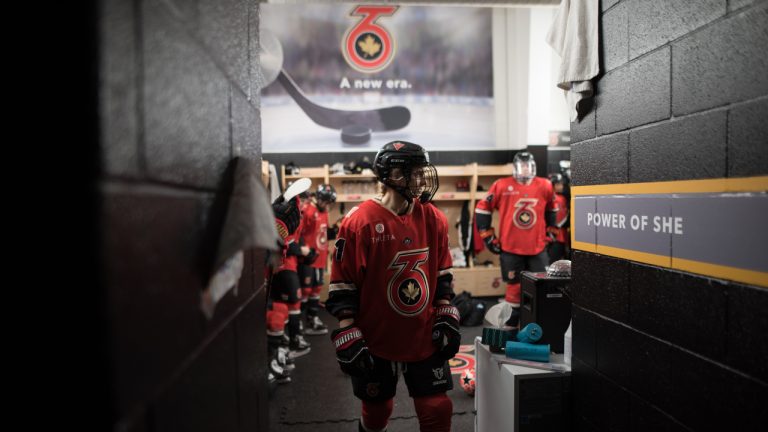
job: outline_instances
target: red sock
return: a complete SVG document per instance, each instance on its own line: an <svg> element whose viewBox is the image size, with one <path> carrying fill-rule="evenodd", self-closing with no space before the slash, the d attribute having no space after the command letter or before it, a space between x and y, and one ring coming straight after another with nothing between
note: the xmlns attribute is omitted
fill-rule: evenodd
<svg viewBox="0 0 768 432"><path fill-rule="evenodd" d="M450 432L452 416L452 400L444 393L440 393L423 397L414 398L414 403L419 421L421 432Z"/></svg>
<svg viewBox="0 0 768 432"><path fill-rule="evenodd" d="M382 402L371 402L363 401L362 406L362 422L365 428L371 430L384 430L387 426L389 417L391 416L393 409L393 399Z"/></svg>

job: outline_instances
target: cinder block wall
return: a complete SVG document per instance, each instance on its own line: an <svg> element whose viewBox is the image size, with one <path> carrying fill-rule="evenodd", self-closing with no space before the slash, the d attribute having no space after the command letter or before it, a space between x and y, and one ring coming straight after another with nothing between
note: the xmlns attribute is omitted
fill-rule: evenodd
<svg viewBox="0 0 768 432"><path fill-rule="evenodd" d="M230 293L221 300L211 321L206 320L200 310L200 294L207 282L226 205L225 195L231 179L230 161L237 156L261 159L259 101L257 79L259 7L256 0L102 0L99 4L99 93L101 172L100 179L101 209L99 217L104 288L106 292L104 322L110 369L108 373L113 430L134 431L225 431L266 429L266 344L264 328L263 251L249 251L237 296Z"/></svg>
<svg viewBox="0 0 768 432"><path fill-rule="evenodd" d="M768 2L757 0L603 0L600 17L603 73L597 83L597 96L587 116L571 125L574 186L768 175ZM768 290L583 252L575 252L573 259L574 429L586 431L650 431L763 430L768 422Z"/></svg>

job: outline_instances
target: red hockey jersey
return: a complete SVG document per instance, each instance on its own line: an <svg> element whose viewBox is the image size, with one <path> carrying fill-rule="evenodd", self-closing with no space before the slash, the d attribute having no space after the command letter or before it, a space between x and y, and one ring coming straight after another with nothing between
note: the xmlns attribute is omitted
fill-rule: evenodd
<svg viewBox="0 0 768 432"><path fill-rule="evenodd" d="M541 252L545 247L547 242L545 213L554 209L554 193L551 183L546 179L535 176L529 185L520 184L514 177L507 177L495 181L490 188L487 197L476 204L476 213L492 214L493 210L499 209L499 225L497 232L501 248L505 252L521 255L535 255Z"/></svg>
<svg viewBox="0 0 768 432"><path fill-rule="evenodd" d="M316 250L318 256L311 266L312 268L325 268L327 263L328 245L327 233L328 223L328 212L321 212L313 202L307 202L304 207L302 213L302 235L305 245Z"/></svg>
<svg viewBox="0 0 768 432"><path fill-rule="evenodd" d="M282 250L282 256L280 264L277 267L274 272L275 273L286 270L297 272L298 261L297 256L288 254L287 251L289 245L294 242L298 244L300 239L299 235L303 228L303 222L300 223L295 232L289 235L285 240L285 245Z"/></svg>
<svg viewBox="0 0 768 432"><path fill-rule="evenodd" d="M355 323L361 330L371 352L375 355L394 361L420 361L432 355L436 349L431 340L432 327L434 320L434 303L438 276L450 273L452 261L448 247L448 229L446 217L432 204L422 205L415 200L410 214L399 216L375 200L368 200L350 211L342 221L332 262L330 290L351 290L356 293L359 301Z"/></svg>
<svg viewBox="0 0 768 432"><path fill-rule="evenodd" d="M568 226L566 222L569 212L565 196L555 193L555 208L557 211L556 220L556 224L560 229L555 239L555 241L562 243L566 243L566 237Z"/></svg>

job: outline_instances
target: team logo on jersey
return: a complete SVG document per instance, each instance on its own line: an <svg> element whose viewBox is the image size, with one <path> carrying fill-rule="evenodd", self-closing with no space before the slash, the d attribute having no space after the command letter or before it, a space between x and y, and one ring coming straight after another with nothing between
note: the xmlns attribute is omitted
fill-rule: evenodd
<svg viewBox="0 0 768 432"><path fill-rule="evenodd" d="M390 306L399 314L406 316L414 316L420 314L429 303L429 286L427 276L421 268L422 264L426 262L429 256L429 248L401 251L395 256L387 269L394 271L388 282L387 291L387 296Z"/></svg>
<svg viewBox="0 0 768 432"><path fill-rule="evenodd" d="M513 185L512 187L511 185L507 187L508 192L509 191L513 191L514 190Z"/></svg>
<svg viewBox="0 0 768 432"><path fill-rule="evenodd" d="M319 250L324 250L324 251L328 249L327 240L327 224L321 224L317 234L316 241Z"/></svg>
<svg viewBox="0 0 768 432"><path fill-rule="evenodd" d="M492 194L488 194L485 199L488 203L491 203L493 201L494 195Z"/></svg>
<svg viewBox="0 0 768 432"><path fill-rule="evenodd" d="M409 237L407 237L403 240L403 244L408 245L409 245L413 242L412 241Z"/></svg>
<svg viewBox="0 0 768 432"><path fill-rule="evenodd" d="M535 210L535 206L539 200L535 198L520 198L515 204L515 210L513 214L513 224L520 229L530 229L536 224L537 218Z"/></svg>
<svg viewBox="0 0 768 432"><path fill-rule="evenodd" d="M375 227L375 231L380 234L382 234L384 231L384 225L380 223L377 223Z"/></svg>
<svg viewBox="0 0 768 432"><path fill-rule="evenodd" d="M399 6L384 6L362 5L354 8L349 15L361 17L356 25L347 31L342 41L342 52L346 61L352 68L365 73L372 73L380 71L387 67L395 56L395 40L386 28L376 21L381 17L392 16L398 10Z"/></svg>

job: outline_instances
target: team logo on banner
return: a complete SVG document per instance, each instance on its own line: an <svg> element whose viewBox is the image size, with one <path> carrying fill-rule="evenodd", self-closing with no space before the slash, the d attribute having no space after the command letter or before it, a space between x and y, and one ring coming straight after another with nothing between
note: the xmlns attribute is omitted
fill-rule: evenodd
<svg viewBox="0 0 768 432"><path fill-rule="evenodd" d="M342 52L346 61L352 68L365 73L372 73L380 71L387 67L395 55L395 41L387 29L377 22L378 18L394 15L400 6L385 6L361 5L352 10L349 16L357 16L361 17L357 24L346 32L342 42Z"/></svg>

